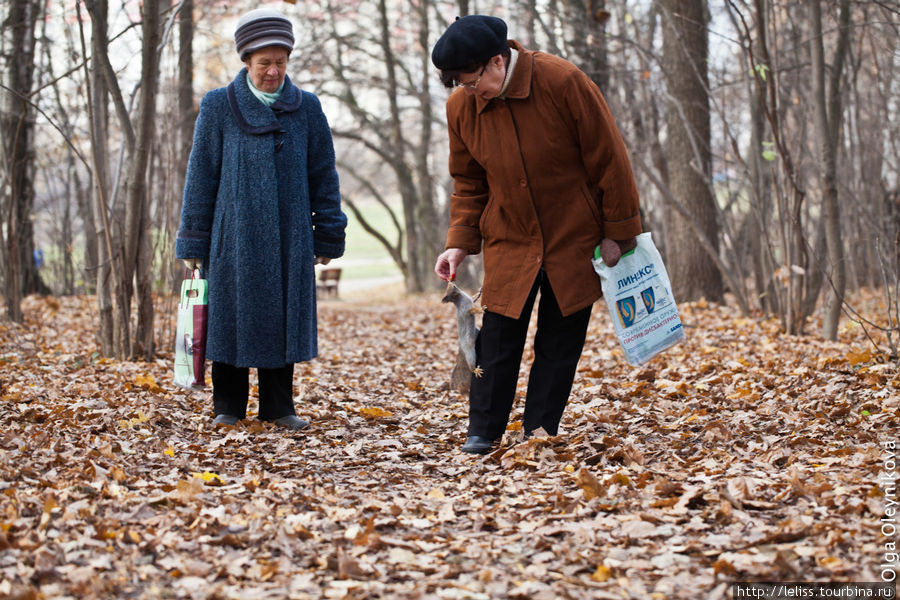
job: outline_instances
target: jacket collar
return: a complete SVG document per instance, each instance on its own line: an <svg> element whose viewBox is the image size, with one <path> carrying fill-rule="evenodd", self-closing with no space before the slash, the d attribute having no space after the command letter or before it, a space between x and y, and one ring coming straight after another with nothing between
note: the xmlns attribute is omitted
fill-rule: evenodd
<svg viewBox="0 0 900 600"><path fill-rule="evenodd" d="M526 49L515 40L509 40L508 43L510 47L515 49L519 53L513 74L505 95L505 99L525 99L530 96L531 90L533 72L534 52ZM489 100L485 100L480 97L476 97L476 101L477 111L479 114L485 110L494 99Z"/></svg>
<svg viewBox="0 0 900 600"><path fill-rule="evenodd" d="M285 83L281 96L271 107L267 107L254 96L247 84L247 71L244 67L227 87L227 95L230 109L238 125L245 133L256 135L280 131L282 127L277 118L280 113L293 112L299 109L302 103L302 91L291 83L289 76L285 75Z"/></svg>

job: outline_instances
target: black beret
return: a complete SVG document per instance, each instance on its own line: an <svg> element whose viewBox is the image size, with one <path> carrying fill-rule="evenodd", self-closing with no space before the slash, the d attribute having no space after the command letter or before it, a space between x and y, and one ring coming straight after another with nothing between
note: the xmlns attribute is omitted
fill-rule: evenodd
<svg viewBox="0 0 900 600"><path fill-rule="evenodd" d="M460 70L474 63L484 62L505 50L507 46L507 25L501 18L483 15L469 15L458 19L451 24L435 44L432 53L432 63L442 71Z"/></svg>

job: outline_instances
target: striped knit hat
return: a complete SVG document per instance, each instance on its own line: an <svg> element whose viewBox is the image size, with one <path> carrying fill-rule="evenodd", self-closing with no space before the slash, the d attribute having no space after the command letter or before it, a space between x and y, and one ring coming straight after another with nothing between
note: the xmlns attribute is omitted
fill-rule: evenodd
<svg viewBox="0 0 900 600"><path fill-rule="evenodd" d="M268 46L283 46L289 51L293 49L294 39L292 24L284 15L275 9L267 8L260 8L251 11L242 16L238 22L234 37L235 41L235 48L243 62L252 52Z"/></svg>

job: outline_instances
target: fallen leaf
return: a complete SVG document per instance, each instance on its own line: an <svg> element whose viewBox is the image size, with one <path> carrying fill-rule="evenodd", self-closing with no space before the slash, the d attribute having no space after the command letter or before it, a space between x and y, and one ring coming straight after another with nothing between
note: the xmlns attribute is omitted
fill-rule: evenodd
<svg viewBox="0 0 900 600"><path fill-rule="evenodd" d="M605 488L599 481L590 471L583 467L578 472L576 479L577 483L583 489L585 500L590 500L594 498L603 496L605 492Z"/></svg>

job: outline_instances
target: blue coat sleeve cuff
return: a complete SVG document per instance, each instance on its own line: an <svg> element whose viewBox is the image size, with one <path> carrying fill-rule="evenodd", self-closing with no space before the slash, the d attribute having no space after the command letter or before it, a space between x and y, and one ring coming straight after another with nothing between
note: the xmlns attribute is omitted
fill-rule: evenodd
<svg viewBox="0 0 900 600"><path fill-rule="evenodd" d="M339 237L334 237L321 234L314 234L314 252L315 256L330 258L338 258L344 255L345 248L345 239L343 236Z"/></svg>
<svg viewBox="0 0 900 600"><path fill-rule="evenodd" d="M176 258L182 259L187 258L194 258L207 259L209 254L210 240L210 233L205 231L179 230L176 240L175 251Z"/></svg>

